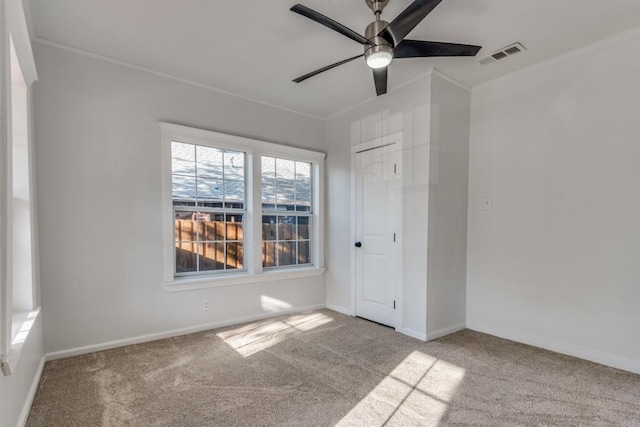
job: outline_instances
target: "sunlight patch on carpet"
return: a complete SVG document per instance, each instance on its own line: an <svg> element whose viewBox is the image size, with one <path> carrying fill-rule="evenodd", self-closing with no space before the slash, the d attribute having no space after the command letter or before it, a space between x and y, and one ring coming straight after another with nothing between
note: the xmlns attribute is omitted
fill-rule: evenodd
<svg viewBox="0 0 640 427"><path fill-rule="evenodd" d="M293 315L284 319L263 321L253 323L221 332L216 335L224 341L224 342L244 357L247 357L269 348L289 338L294 335L309 331L332 321L332 318L321 313L312 313L310 314Z"/></svg>
<svg viewBox="0 0 640 427"><path fill-rule="evenodd" d="M452 398L464 378L465 370L459 367L443 361L419 351L414 351L406 358L388 375L339 422L338 426L375 425L383 425L388 422L393 425L414 424L418 419L421 426L437 426L444 415Z"/></svg>

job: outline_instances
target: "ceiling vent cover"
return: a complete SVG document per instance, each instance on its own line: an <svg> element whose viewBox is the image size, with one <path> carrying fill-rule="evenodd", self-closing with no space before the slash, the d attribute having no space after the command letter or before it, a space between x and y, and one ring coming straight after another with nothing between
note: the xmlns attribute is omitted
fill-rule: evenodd
<svg viewBox="0 0 640 427"><path fill-rule="evenodd" d="M520 43L515 43L493 53L489 56L483 58L479 60L481 65L486 65L503 59L521 52L526 51L526 48Z"/></svg>

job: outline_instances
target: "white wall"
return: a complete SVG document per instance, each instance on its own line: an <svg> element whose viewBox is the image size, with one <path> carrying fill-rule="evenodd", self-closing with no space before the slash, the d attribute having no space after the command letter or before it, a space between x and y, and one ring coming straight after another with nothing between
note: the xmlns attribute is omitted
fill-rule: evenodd
<svg viewBox="0 0 640 427"><path fill-rule="evenodd" d="M329 224L327 238L327 306L349 313L353 311L353 298L351 280L351 260L354 237L350 231L351 199L351 146L400 133L403 146L402 166L403 184L403 228L401 238L403 251L402 272L402 296L401 300L403 316L402 325L395 325L399 330L417 337L426 338L426 293L427 271L426 263L428 222L427 221L428 201L431 75L425 77L328 120L326 129L327 135L327 219Z"/></svg>
<svg viewBox="0 0 640 427"><path fill-rule="evenodd" d="M32 213L30 188L33 178L29 163L30 141L27 140L30 129L28 117L30 104L28 86L37 77L31 53L31 47L21 0L0 1L0 264L0 357L3 369L0 375L0 427L12 427L24 425L44 365L42 331L42 317L35 317L37 311L29 312L38 300L37 266L37 248L32 248ZM15 45L15 50L10 47L10 37Z"/></svg>
<svg viewBox="0 0 640 427"><path fill-rule="evenodd" d="M14 427L23 425L27 418L31 403L36 391L44 363L42 328L42 316L38 316L32 327L22 348L20 358L11 375L5 376L0 373L0 427Z"/></svg>
<svg viewBox="0 0 640 427"><path fill-rule="evenodd" d="M640 220L640 49L640 32L636 30L474 88L472 100L468 250L468 324L470 328L552 349L640 373ZM493 209L484 211L479 202L482 196L492 196Z"/></svg>
<svg viewBox="0 0 640 427"><path fill-rule="evenodd" d="M291 309L325 305L325 281L323 276L306 279L172 293L166 292L157 285L162 277L161 170L159 121L166 121L290 145L324 151L324 121L318 120L98 59L37 43L35 50L40 79L35 86L35 133L37 160L39 233L45 352L54 352L268 313L274 305L263 301L280 300ZM202 311L202 300L210 299L210 311Z"/></svg>
<svg viewBox="0 0 640 427"><path fill-rule="evenodd" d="M465 324L466 280L466 240L470 91L435 71L418 80L328 120L327 125L327 190L329 195L327 207L329 226L327 241L327 306L349 313L353 311L350 260L354 238L350 232L350 200L351 146L398 134L403 145L402 164L402 259L401 294L396 296L402 308L401 324L395 327L402 332L421 339L433 338L463 328Z"/></svg>
<svg viewBox="0 0 640 427"><path fill-rule="evenodd" d="M432 339L466 327L466 267L469 137L470 105L471 91L435 72L432 76L431 97L429 190L427 274L427 338Z"/></svg>

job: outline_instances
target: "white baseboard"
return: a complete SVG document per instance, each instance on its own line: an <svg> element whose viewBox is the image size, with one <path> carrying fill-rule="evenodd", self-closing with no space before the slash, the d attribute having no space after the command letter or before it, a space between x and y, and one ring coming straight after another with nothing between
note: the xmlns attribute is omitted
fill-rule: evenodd
<svg viewBox="0 0 640 427"><path fill-rule="evenodd" d="M346 308L330 304L327 304L326 307L327 308L331 310L345 315L352 316L355 314L350 310Z"/></svg>
<svg viewBox="0 0 640 427"><path fill-rule="evenodd" d="M45 361L45 356L41 356L40 362L29 390L17 423L16 425L23 427L25 426L37 391L42 374L44 369Z"/></svg>
<svg viewBox="0 0 640 427"><path fill-rule="evenodd" d="M310 305L312 306L297 307L276 312L262 313L204 324L178 329L129 338L79 347L47 353L45 355L47 361L76 356L120 347L137 344L189 334L249 322L266 319L283 315L315 310L326 308L325 304Z"/></svg>
<svg viewBox="0 0 640 427"><path fill-rule="evenodd" d="M640 374L640 361L626 358L614 355L604 352L570 344L560 342L507 329L500 328L496 328L475 322L468 322L467 328L476 331L545 349L555 352L587 360L604 365L638 374Z"/></svg>
<svg viewBox="0 0 640 427"><path fill-rule="evenodd" d="M427 334L427 340L430 341L450 334L466 329L466 325L464 324L457 324L459 325L454 325L450 327L440 329L433 332Z"/></svg>
<svg viewBox="0 0 640 427"><path fill-rule="evenodd" d="M396 331L406 335L417 339L422 341L426 341L427 340L427 336L425 333L419 332L409 328L397 328Z"/></svg>

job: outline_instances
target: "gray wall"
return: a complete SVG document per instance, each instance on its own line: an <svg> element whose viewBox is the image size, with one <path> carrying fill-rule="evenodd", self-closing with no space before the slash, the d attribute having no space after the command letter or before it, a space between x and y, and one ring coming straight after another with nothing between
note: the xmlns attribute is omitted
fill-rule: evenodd
<svg viewBox="0 0 640 427"><path fill-rule="evenodd" d="M325 304L325 277L170 293L157 286L162 277L161 186L160 133L157 121L166 121L315 150L324 151L324 122L123 66L37 43L35 53L40 79L35 85L35 135L37 159L39 234L45 351L52 352L257 315L267 312L261 301L262 296L278 299L294 308ZM209 311L202 311L202 301L205 297L212 303Z"/></svg>
<svg viewBox="0 0 640 427"><path fill-rule="evenodd" d="M429 339L457 330L462 329L466 326L466 275L469 138L470 107L471 93L469 89L457 85L435 73L432 77L431 96L431 124L429 180L429 211L427 269L427 335Z"/></svg>
<svg viewBox="0 0 640 427"><path fill-rule="evenodd" d="M472 98L468 249L468 327L640 373L640 221L640 49L640 31L636 30L507 76L474 88ZM483 210L480 198L492 196L493 209Z"/></svg>

